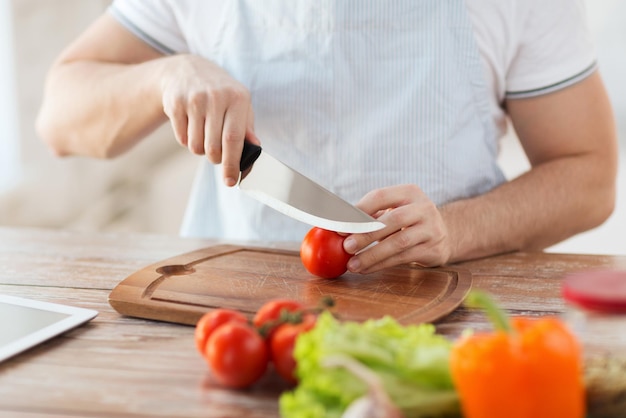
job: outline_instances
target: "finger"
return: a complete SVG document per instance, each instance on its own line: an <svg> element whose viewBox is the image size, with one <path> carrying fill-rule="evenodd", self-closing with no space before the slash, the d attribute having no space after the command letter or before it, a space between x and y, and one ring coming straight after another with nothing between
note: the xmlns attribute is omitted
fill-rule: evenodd
<svg viewBox="0 0 626 418"><path fill-rule="evenodd" d="M406 186L393 186L380 189L373 190L364 195L356 205L360 209L369 214L379 216L387 211L387 209L405 205L410 192L404 190Z"/></svg>
<svg viewBox="0 0 626 418"><path fill-rule="evenodd" d="M361 271L366 270L372 266L391 258L397 258L402 254L419 244L427 241L428 237L417 227L412 227L399 230L373 246L359 253L349 261L348 268L352 271Z"/></svg>
<svg viewBox="0 0 626 418"><path fill-rule="evenodd" d="M164 101L163 109L165 114L169 119L176 139L179 144L187 148L188 139L187 135L188 129L188 122L187 113L184 109L184 106L181 106L179 102L176 102Z"/></svg>
<svg viewBox="0 0 626 418"><path fill-rule="evenodd" d="M412 264L416 267L429 268L440 266L442 263L438 261L439 259L438 254L426 245L421 245L399 254L395 254L391 257L385 259L380 262L359 271L360 274L369 274L386 269L405 264ZM416 258L421 261L415 261Z"/></svg>
<svg viewBox="0 0 626 418"><path fill-rule="evenodd" d="M210 162L217 164L221 163L223 158L222 141L222 135L225 113L226 109L223 103L215 101L211 105L209 112L206 116L204 136L204 145L205 153Z"/></svg>
<svg viewBox="0 0 626 418"><path fill-rule="evenodd" d="M208 101L207 95L203 91L190 94L187 105L188 129L188 147L191 152L198 155L202 155L205 153L204 146L204 139L206 112Z"/></svg>
<svg viewBox="0 0 626 418"><path fill-rule="evenodd" d="M235 186L239 175L241 156L248 123L248 104L241 101L238 101L228 108L224 121L222 133L222 162L224 182L227 186Z"/></svg>
<svg viewBox="0 0 626 418"><path fill-rule="evenodd" d="M377 219L387 226L379 230L367 233L354 234L349 236L345 239L343 244L346 251L351 254L356 254L375 242L385 240L402 229L418 223L423 222L423 217L422 212L413 205L409 205L385 210Z"/></svg>
<svg viewBox="0 0 626 418"><path fill-rule="evenodd" d="M189 115L188 124L188 142L187 146L190 151L194 154L199 155L205 155L204 144L204 130L205 120L203 116L197 115Z"/></svg>
<svg viewBox="0 0 626 418"><path fill-rule="evenodd" d="M260 145L260 141L256 135L254 131L255 131L254 126L254 112L251 103L248 107L247 116L247 120L246 139L253 143L253 144Z"/></svg>
<svg viewBox="0 0 626 418"><path fill-rule="evenodd" d="M423 239L417 238L418 244L411 246L405 250L397 251L393 250L393 242L391 251L380 243L352 258L348 264L348 269L352 272L357 272L363 274L368 274L373 272L403 264L413 263L421 267L435 267L445 264L447 258L443 246L443 241L433 239L429 236L424 236ZM374 254L375 251L380 251L382 253Z"/></svg>
<svg viewBox="0 0 626 418"><path fill-rule="evenodd" d="M445 264L447 259L442 249L443 242L439 240L433 240L427 237L424 241L404 251L399 252L370 265L362 267L360 273L367 274L384 269L404 264L414 264L420 267L436 267Z"/></svg>
<svg viewBox="0 0 626 418"><path fill-rule="evenodd" d="M375 217L379 217L383 215L391 209L414 204L430 202L430 200L421 189L419 186L412 184L405 184L373 190L366 194L356 205L358 208Z"/></svg>

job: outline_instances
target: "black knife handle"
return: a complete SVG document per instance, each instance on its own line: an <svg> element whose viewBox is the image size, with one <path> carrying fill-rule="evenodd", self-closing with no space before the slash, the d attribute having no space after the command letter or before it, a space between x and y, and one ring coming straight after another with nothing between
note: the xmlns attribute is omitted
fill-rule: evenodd
<svg viewBox="0 0 626 418"><path fill-rule="evenodd" d="M251 143L245 140L241 158L240 163L240 171L243 172L250 168L260 155L262 150L263 149L259 146Z"/></svg>

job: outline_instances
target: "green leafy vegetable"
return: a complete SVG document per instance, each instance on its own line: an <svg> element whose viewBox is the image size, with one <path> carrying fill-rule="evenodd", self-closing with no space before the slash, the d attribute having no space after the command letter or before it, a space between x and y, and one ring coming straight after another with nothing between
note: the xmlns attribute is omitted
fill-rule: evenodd
<svg viewBox="0 0 626 418"><path fill-rule="evenodd" d="M449 370L449 355L452 343L444 337L436 334L434 326L430 324L403 326L390 317L367 321L363 323L337 321L330 313L324 312L320 316L314 329L299 336L294 350L299 384L293 391L284 393L280 400L281 415L286 418L292 417L305 418L340 417L350 404L367 393L367 385L357 377L344 368L330 368L324 366L324 359L339 355L348 356L364 365L377 374L393 403L398 406L406 417L426 417L459 416L459 403Z"/></svg>

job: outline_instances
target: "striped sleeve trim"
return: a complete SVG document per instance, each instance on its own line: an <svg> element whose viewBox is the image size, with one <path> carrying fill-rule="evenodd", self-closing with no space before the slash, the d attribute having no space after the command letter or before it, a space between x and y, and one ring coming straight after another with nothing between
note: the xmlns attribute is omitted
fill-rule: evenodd
<svg viewBox="0 0 626 418"><path fill-rule="evenodd" d="M137 26L124 15L117 10L114 6L110 6L108 10L111 15L123 26L136 36L160 52L167 55L172 55L177 52L166 46L152 37L147 34Z"/></svg>
<svg viewBox="0 0 626 418"><path fill-rule="evenodd" d="M507 91L505 95L508 99L528 98L542 95L554 92L565 88L575 84L586 78L596 71L598 66L595 60L591 65L573 76L559 82L546 86L534 89L521 91Z"/></svg>

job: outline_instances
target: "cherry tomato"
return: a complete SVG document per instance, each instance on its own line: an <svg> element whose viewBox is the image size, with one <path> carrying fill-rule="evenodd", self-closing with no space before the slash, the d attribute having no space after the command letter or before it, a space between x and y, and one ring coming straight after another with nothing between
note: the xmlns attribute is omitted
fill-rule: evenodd
<svg viewBox="0 0 626 418"><path fill-rule="evenodd" d="M238 322L229 322L220 326L212 333L207 342L205 353L205 357L215 378L222 385L229 388L245 388L256 382L264 373L268 365L269 353L266 343L257 331L249 325Z"/></svg>
<svg viewBox="0 0 626 418"><path fill-rule="evenodd" d="M254 326L259 327L279 319L283 310L290 312L296 312L303 309L303 305L298 301L287 299L275 299L264 304L256 313L253 319Z"/></svg>
<svg viewBox="0 0 626 418"><path fill-rule="evenodd" d="M280 376L291 383L297 383L297 379L295 375L296 362L293 355L293 350L297 337L302 333L308 331L314 327L317 319L314 314L305 314L303 318L302 322L296 324L292 323L285 323L280 325L273 334L270 340L270 353L275 369Z"/></svg>
<svg viewBox="0 0 626 418"><path fill-rule="evenodd" d="M310 273L319 277L326 278L335 278L340 276L347 271L347 262L352 256L343 249L344 237L335 232L315 227L306 234L301 245L300 252L300 256L303 264Z"/></svg>
<svg viewBox="0 0 626 418"><path fill-rule="evenodd" d="M207 341L210 336L219 326L232 321L247 324L247 319L245 315L240 312L228 309L215 309L203 315L197 323L194 336L197 349L204 356Z"/></svg>

